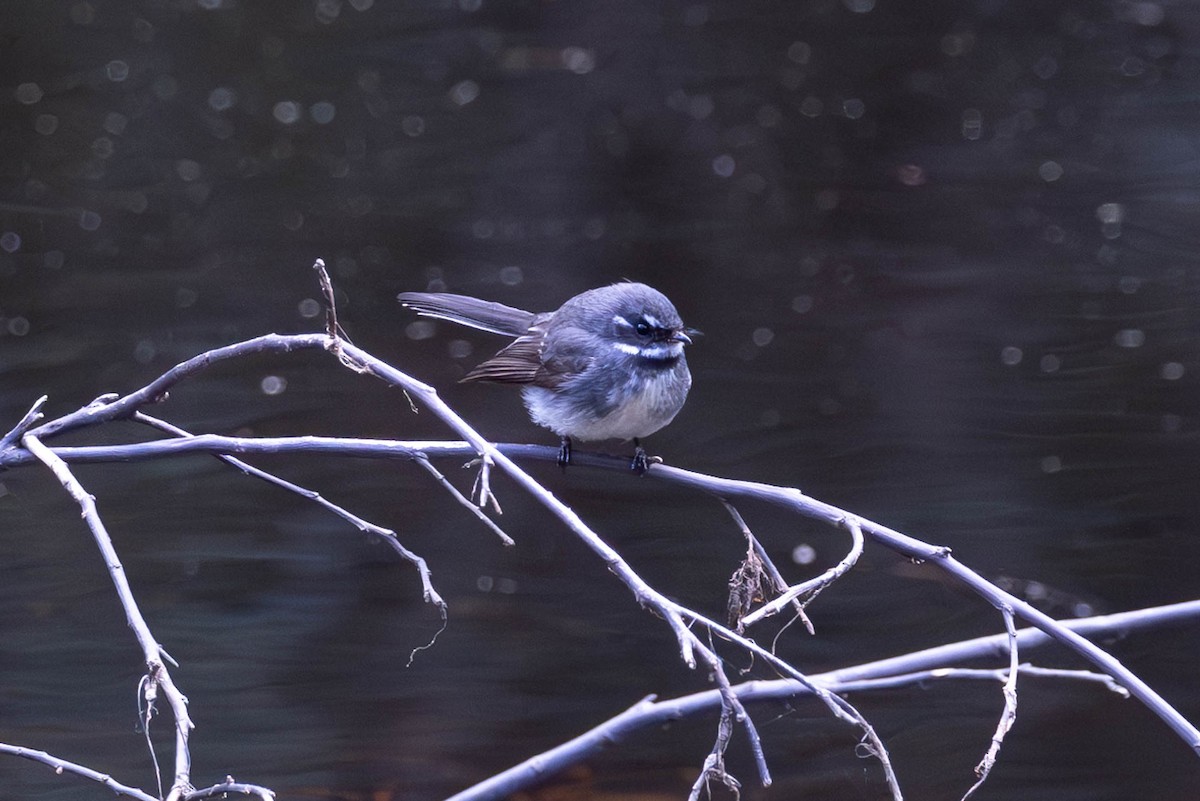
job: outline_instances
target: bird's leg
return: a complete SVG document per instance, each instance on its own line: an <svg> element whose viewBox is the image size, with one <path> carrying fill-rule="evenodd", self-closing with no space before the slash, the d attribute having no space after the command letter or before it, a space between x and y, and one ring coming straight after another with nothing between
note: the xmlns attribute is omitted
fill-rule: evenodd
<svg viewBox="0 0 1200 801"><path fill-rule="evenodd" d="M562 469L564 473L571 460L572 447L572 443L569 436L562 436L559 453L557 459L557 463Z"/></svg>
<svg viewBox="0 0 1200 801"><path fill-rule="evenodd" d="M632 438L635 446L635 452L631 464L631 468L636 474L640 476L645 474L649 467L649 461L647 455L638 438Z"/></svg>

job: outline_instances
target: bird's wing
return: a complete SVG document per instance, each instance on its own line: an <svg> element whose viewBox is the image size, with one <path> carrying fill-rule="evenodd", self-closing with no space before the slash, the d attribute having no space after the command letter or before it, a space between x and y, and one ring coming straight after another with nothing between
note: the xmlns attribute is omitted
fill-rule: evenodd
<svg viewBox="0 0 1200 801"><path fill-rule="evenodd" d="M595 363L598 345L594 336L578 328L568 325L561 325L554 328L540 354L541 368L532 381L534 385L555 390L587 370Z"/></svg>
<svg viewBox="0 0 1200 801"><path fill-rule="evenodd" d="M540 316L528 333L518 338L490 359L482 363L469 372L461 381L485 381L531 385L551 389L557 389L593 365L595 344L592 337L577 329L569 327L556 328L551 339L547 339L547 329L551 321L547 316Z"/></svg>
<svg viewBox="0 0 1200 801"><path fill-rule="evenodd" d="M519 337L526 334L534 324L538 315L498 303L482 300L468 296L445 293L404 292L397 296L402 305L422 315L450 321L474 328L503 335Z"/></svg>
<svg viewBox="0 0 1200 801"><path fill-rule="evenodd" d="M470 381L486 381L504 383L527 384L535 383L536 376L543 367L541 359L542 343L544 339L544 331L535 328L525 335L518 338L490 359L480 364L466 374L461 380L465 382Z"/></svg>

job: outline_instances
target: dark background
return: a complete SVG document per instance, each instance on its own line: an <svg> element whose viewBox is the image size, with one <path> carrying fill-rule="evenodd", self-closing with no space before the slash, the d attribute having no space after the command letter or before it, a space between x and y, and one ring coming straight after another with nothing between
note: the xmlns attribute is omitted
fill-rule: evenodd
<svg viewBox="0 0 1200 801"><path fill-rule="evenodd" d="M704 335L688 352L696 382L688 406L649 446L680 467L788 485L954 551L964 562L1059 617L1121 610L1197 597L1197 389L1200 7L1190 3L830 0L679 2L81 1L3 4L0 22L0 430L45 392L50 415L66 413L105 391L130 391L194 353L263 333L320 330L311 261L324 257L338 287L342 323L356 343L427 381L490 438L553 443L525 420L516 392L454 381L501 343L446 325L415 324L393 301L396 291L445 288L543 311L590 287L629 277L661 288ZM680 664L668 627L639 609L605 567L505 479L496 480L516 548L506 549L410 465L310 457L257 461L398 533L428 560L451 609L449 630L405 667L439 625L409 568L321 509L203 458L78 468L106 519L152 629L181 665L173 674L191 701L196 785L234 775L294 798L421 799L445 796L602 721L649 693L678 694L709 686ZM0 474L0 741L45 749L153 791L152 770L135 723L140 656L78 510L43 469ZM1194 755L1142 707L1091 686L1024 681L1018 722L980 799L1151 799L1193 797L1200 774ZM160 414L196 432L445 437L431 414L412 415L402 397L313 353L226 363L176 391ZM530 466L662 591L717 616L743 546L716 503L646 479ZM818 635L785 634L780 651L810 673L1003 629L998 614L933 572L871 547L858 568L812 608ZM853 697L886 741L909 799L957 799L970 783L1001 709L998 687L946 684ZM740 733L729 757L750 798L887 798L877 763L855 756L856 731L809 702L755 709L777 785L759 789ZM567 797L683 798L712 741L709 717L646 733L554 782ZM1200 719L1196 632L1176 628L1107 644L1190 719ZM794 581L840 558L843 536L763 508L746 507L746 516ZM51 800L109 795L42 765L0 759L0 796ZM147 436L128 425L61 439L94 443ZM1081 666L1062 652L1045 652L1041 664ZM815 549L813 565L793 564L795 546ZM450 462L441 466L465 490L471 477ZM157 720L166 764L169 721Z"/></svg>

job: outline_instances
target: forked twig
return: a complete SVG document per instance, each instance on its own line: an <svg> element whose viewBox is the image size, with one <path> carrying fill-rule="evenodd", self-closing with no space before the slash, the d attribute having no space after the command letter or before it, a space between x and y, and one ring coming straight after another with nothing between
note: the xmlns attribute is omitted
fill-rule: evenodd
<svg viewBox="0 0 1200 801"><path fill-rule="evenodd" d="M478 507L481 511L490 503L497 515L503 513L497 497L492 491L490 482L491 470L494 464L489 455L485 454L474 460L472 464L478 464L479 468L471 493L478 498Z"/></svg>

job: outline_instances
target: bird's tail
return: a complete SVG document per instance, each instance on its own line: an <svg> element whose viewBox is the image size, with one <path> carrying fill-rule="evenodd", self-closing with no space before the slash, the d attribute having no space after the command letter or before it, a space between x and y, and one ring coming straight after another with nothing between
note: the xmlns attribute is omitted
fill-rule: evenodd
<svg viewBox="0 0 1200 801"><path fill-rule="evenodd" d="M500 304L462 295L441 293L405 292L398 295L399 303L421 315L446 320L470 327L498 334L517 337L526 334L537 316L533 313Z"/></svg>

